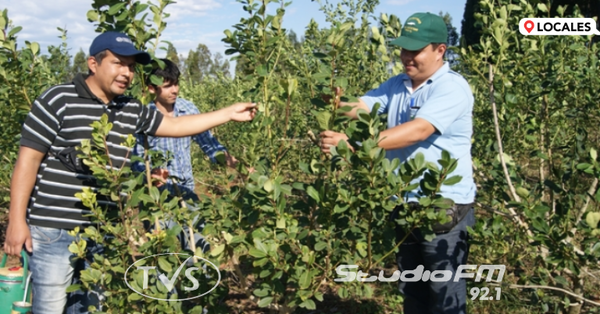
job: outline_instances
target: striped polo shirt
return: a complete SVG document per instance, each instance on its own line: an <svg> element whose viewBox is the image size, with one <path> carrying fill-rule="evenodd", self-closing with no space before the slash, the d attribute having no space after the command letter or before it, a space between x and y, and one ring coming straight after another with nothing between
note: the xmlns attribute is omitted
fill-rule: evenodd
<svg viewBox="0 0 600 314"><path fill-rule="evenodd" d="M92 128L91 123L99 120L104 113L108 114L115 109L113 127L107 138L110 158L115 169L124 165L129 166L130 160L127 148L121 145L128 134L143 133L154 135L163 118L159 111L150 110L138 101L129 97L121 96L106 104L90 91L85 81L86 76L78 74L72 83L51 87L35 100L23 126L20 144L46 154L38 171L36 184L31 196L28 209L29 223L33 225L64 229L72 229L77 226L85 226L91 223L86 215L91 213L74 194L82 191L82 187L89 187L96 191L96 183L93 176L69 171L53 154L69 147L78 146L83 139L91 139ZM99 195L97 199L100 205L115 206L110 200Z"/></svg>

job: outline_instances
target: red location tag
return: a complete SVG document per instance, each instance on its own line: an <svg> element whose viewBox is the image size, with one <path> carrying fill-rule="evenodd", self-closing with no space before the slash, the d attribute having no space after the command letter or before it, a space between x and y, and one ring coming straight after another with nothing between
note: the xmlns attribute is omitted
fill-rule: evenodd
<svg viewBox="0 0 600 314"><path fill-rule="evenodd" d="M529 33L533 30L534 26L534 24L531 20L528 20L524 23L524 27L527 31Z"/></svg>

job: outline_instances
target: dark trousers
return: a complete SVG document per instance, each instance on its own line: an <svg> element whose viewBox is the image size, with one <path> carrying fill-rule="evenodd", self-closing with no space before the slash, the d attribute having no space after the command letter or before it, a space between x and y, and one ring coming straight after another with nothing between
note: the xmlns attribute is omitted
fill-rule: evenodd
<svg viewBox="0 0 600 314"><path fill-rule="evenodd" d="M469 249L468 241L467 226L473 226L475 222L474 212L472 208L465 217L450 232L436 235L435 239L430 242L426 241L419 230L414 230L400 247L396 255L398 267L401 272L415 270L418 266L423 265L425 271L448 270L452 272L452 278L447 282L439 282L420 280L413 282L407 282L399 281L399 290L404 296L404 314L453 314L466 314L466 303L467 295L465 278L455 283L453 280L458 266L466 263ZM398 227L396 231L398 240L402 239L406 233Z"/></svg>

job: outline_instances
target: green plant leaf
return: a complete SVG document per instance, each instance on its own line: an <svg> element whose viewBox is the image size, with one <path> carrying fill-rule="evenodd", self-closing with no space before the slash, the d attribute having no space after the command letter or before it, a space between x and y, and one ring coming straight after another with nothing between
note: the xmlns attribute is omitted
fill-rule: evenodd
<svg viewBox="0 0 600 314"><path fill-rule="evenodd" d="M127 296L127 300L130 302L138 301L142 299L143 297L143 296L137 293L131 293Z"/></svg>
<svg viewBox="0 0 600 314"><path fill-rule="evenodd" d="M262 298L258 303L258 306L262 308L266 307L272 303L273 299L273 297L264 297L266 298Z"/></svg>
<svg viewBox="0 0 600 314"><path fill-rule="evenodd" d="M286 219L283 217L279 218L278 218L276 222L276 228L281 229L285 229L286 227Z"/></svg>
<svg viewBox="0 0 600 314"><path fill-rule="evenodd" d="M307 299L299 305L299 307L304 308L308 310L316 310L316 306L315 302L311 299Z"/></svg>
<svg viewBox="0 0 600 314"><path fill-rule="evenodd" d="M457 175L450 177L443 181L443 184L446 185L454 185L458 183L462 180L462 176L458 175Z"/></svg>
<svg viewBox="0 0 600 314"><path fill-rule="evenodd" d="M586 223L592 228L597 228L600 221L600 212L589 212L586 216Z"/></svg>
<svg viewBox="0 0 600 314"><path fill-rule="evenodd" d="M217 246L216 246L211 250L210 255L213 256L217 256L224 252L225 246L225 244L221 244Z"/></svg>
<svg viewBox="0 0 600 314"><path fill-rule="evenodd" d="M328 111L316 111L312 110L314 116L315 116L319 126L321 130L329 130L331 126L329 126L332 114Z"/></svg>
<svg viewBox="0 0 600 314"><path fill-rule="evenodd" d="M348 79L345 77L341 77L336 79L337 86L338 86L342 88L344 91L347 88L348 84Z"/></svg>
<svg viewBox="0 0 600 314"><path fill-rule="evenodd" d="M17 26L13 28L8 32L8 37L12 37L13 36L22 30L22 27L21 26Z"/></svg>
<svg viewBox="0 0 600 314"><path fill-rule="evenodd" d="M251 247L249 251L249 254L254 257L257 258L263 258L267 256L266 252L264 252L254 247Z"/></svg>
<svg viewBox="0 0 600 314"><path fill-rule="evenodd" d="M112 15L114 15L120 11L127 3L128 2L120 2L111 6L107 12L107 14Z"/></svg>
<svg viewBox="0 0 600 314"><path fill-rule="evenodd" d="M310 287L311 283L310 276L310 272L307 270L305 270L301 275L299 281L299 285L301 289L307 289Z"/></svg>
<svg viewBox="0 0 600 314"><path fill-rule="evenodd" d="M268 75L268 71L266 66L264 65L259 65L256 69L256 73L260 76L264 77Z"/></svg>
<svg viewBox="0 0 600 314"><path fill-rule="evenodd" d="M158 264L161 269L168 273L168 272L172 271L172 267L168 260L166 256L160 256L158 259Z"/></svg>
<svg viewBox="0 0 600 314"><path fill-rule="evenodd" d="M73 284L68 287L67 286L66 292L68 293L80 290L81 288L81 284Z"/></svg>
<svg viewBox="0 0 600 314"><path fill-rule="evenodd" d="M306 190L307 194L313 199L317 202L321 201L320 200L319 192L315 190L316 189L312 186L308 186Z"/></svg>
<svg viewBox="0 0 600 314"><path fill-rule="evenodd" d="M517 195L518 195L523 198L528 198L530 194L530 193L526 188L522 187L518 187L516 190Z"/></svg>
<svg viewBox="0 0 600 314"><path fill-rule="evenodd" d="M32 52L33 55L37 55L39 51L40 46L39 45L37 42L33 42L32 44L31 42L30 48Z"/></svg>
<svg viewBox="0 0 600 314"><path fill-rule="evenodd" d="M327 247L327 243L325 242L317 242L315 245L315 251L320 251L326 248Z"/></svg>

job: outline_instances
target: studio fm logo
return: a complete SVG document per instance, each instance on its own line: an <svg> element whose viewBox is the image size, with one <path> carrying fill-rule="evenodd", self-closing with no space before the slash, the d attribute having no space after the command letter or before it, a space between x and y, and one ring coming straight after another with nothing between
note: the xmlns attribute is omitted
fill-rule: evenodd
<svg viewBox="0 0 600 314"><path fill-rule="evenodd" d="M519 23L519 30L522 35L596 35L600 35L600 31L596 30L596 21L591 18L522 18Z"/></svg>

